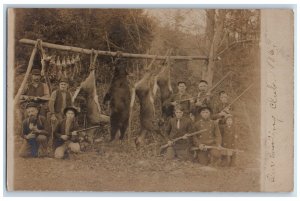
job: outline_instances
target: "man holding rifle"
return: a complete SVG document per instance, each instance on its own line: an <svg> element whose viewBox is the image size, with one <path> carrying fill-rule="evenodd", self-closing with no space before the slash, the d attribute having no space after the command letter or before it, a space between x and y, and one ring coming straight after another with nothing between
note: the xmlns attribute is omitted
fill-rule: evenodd
<svg viewBox="0 0 300 201"><path fill-rule="evenodd" d="M182 109L184 117L189 116L191 109L193 101L193 99L191 95L187 93L186 88L186 83L183 81L179 81L177 84L178 92L177 94L173 94L170 98L169 101L170 105L172 105L174 109L176 107L174 106L180 105Z"/></svg>
<svg viewBox="0 0 300 201"><path fill-rule="evenodd" d="M166 154L166 158L169 159L179 158L184 160L188 158L188 147L190 147L190 141L188 141L188 137L183 135L187 134L185 133L190 133L192 129L192 122L190 118L186 117L183 116L183 112L180 105L179 105L175 107L175 117L171 118L167 124L165 134L166 132L166 138L169 139L168 143L169 147L167 147ZM184 139L179 141L175 142L171 140L179 137L184 137L182 138Z"/></svg>
<svg viewBox="0 0 300 201"><path fill-rule="evenodd" d="M74 107L70 106L65 108L64 111L65 118L61 121L58 124L55 130L55 137L54 144L55 152L54 154L55 158L61 159L66 158L69 150L72 152L76 153L80 152L80 148L78 132L75 131L79 129L79 126L76 118L78 113L77 109Z"/></svg>
<svg viewBox="0 0 300 201"><path fill-rule="evenodd" d="M50 93L47 84L41 82L41 71L38 69L33 69L31 72L31 83L28 84L24 89L21 96L21 100L28 102L34 102L40 104L40 115L45 116L46 118L47 114L48 106L46 103L50 98Z"/></svg>
<svg viewBox="0 0 300 201"><path fill-rule="evenodd" d="M200 110L200 117L199 121L195 122L194 129L197 130L202 130L206 129L206 131L198 135L193 136L192 141L193 146L199 147L199 150L196 151L195 158L200 164L205 165L211 164L212 165L219 165L221 156L221 152L216 149L210 149L208 150L205 146L210 145L208 146L212 146L221 147L222 139L219 128L218 123L214 122L216 121L211 120L211 116L212 110L208 107L202 107Z"/></svg>
<svg viewBox="0 0 300 201"><path fill-rule="evenodd" d="M229 116L227 115L232 115L232 110L233 110L231 105L228 104L230 104L228 100L229 100L227 93L225 91L221 91L220 93L219 91L219 102L220 103L216 104L215 109L214 108L215 113L212 117L212 119L217 120L219 121L219 125L224 125L225 123L225 117Z"/></svg>

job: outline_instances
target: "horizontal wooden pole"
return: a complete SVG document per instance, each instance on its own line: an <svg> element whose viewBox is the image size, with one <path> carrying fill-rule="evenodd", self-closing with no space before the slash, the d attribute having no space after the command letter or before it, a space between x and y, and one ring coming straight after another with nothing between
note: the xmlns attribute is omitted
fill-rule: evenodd
<svg viewBox="0 0 300 201"><path fill-rule="evenodd" d="M112 56L114 57L118 56L127 58L146 59L151 59L156 58L156 60L164 60L168 57L166 56L161 56L145 54L136 54L120 52L115 52L98 50L94 50L94 52L96 52L100 55ZM46 48L56 49L58 50L75 52L80 53L89 54L93 53L91 49L86 49L78 47L67 46L63 45L59 45L51 43L43 42L42 45ZM206 56L170 56L170 59L179 60L206 60L209 58ZM34 40L26 39L22 39L18 42L25 44L31 45L35 45L36 41Z"/></svg>

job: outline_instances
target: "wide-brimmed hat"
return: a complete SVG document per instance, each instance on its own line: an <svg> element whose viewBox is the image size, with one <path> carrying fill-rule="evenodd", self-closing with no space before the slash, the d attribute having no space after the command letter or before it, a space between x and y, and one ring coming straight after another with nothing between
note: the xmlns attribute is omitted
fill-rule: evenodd
<svg viewBox="0 0 300 201"><path fill-rule="evenodd" d="M41 75L41 71L38 69L32 69L31 74L34 75Z"/></svg>
<svg viewBox="0 0 300 201"><path fill-rule="evenodd" d="M225 121L229 118L233 118L233 115L232 114L228 114L226 115L225 116Z"/></svg>
<svg viewBox="0 0 300 201"><path fill-rule="evenodd" d="M62 82L69 83L69 79L65 77L64 77L60 79L60 84Z"/></svg>
<svg viewBox="0 0 300 201"><path fill-rule="evenodd" d="M37 103L33 102L28 102L25 107L26 109L31 107L35 107L35 108L39 109L39 105Z"/></svg>
<svg viewBox="0 0 300 201"><path fill-rule="evenodd" d="M76 108L72 106L68 106L70 107L66 107L63 112L65 116L67 112L68 111L70 110L74 112L75 116L77 116L78 112L77 108Z"/></svg>
<svg viewBox="0 0 300 201"><path fill-rule="evenodd" d="M212 113L212 109L210 107L206 106L203 106L205 107L201 107L199 110L199 114L200 113L204 110L209 110L210 112L211 113Z"/></svg>

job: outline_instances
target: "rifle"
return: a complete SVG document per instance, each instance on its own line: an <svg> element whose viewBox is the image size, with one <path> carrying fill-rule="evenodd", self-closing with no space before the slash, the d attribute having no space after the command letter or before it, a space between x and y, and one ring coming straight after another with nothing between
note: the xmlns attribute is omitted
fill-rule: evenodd
<svg viewBox="0 0 300 201"><path fill-rule="evenodd" d="M39 97L31 96L21 95L20 100L22 100L22 102L24 102L28 100L32 100L31 101L35 99L38 101L49 101L50 99L51 98Z"/></svg>
<svg viewBox="0 0 300 201"><path fill-rule="evenodd" d="M221 110L222 111L223 111L227 108L228 108L236 102L241 96L245 94L245 92L249 90L254 84L249 85L239 96L238 96L228 105Z"/></svg>
<svg viewBox="0 0 300 201"><path fill-rule="evenodd" d="M233 149L223 147L213 146L208 145L204 145L204 148L207 149L215 149L221 151L227 151L225 152L229 151L237 153L240 153L245 152L243 150ZM191 150L194 151L200 150L200 148L198 147L192 147ZM230 155L226 153L226 154L221 153L224 155Z"/></svg>
<svg viewBox="0 0 300 201"><path fill-rule="evenodd" d="M93 126L91 127L82 129L75 131L77 132L81 132L93 129L98 128L100 128L100 126Z"/></svg>
<svg viewBox="0 0 300 201"><path fill-rule="evenodd" d="M84 134L74 135L71 134L71 136L77 139L78 138L80 142L86 140L87 140L87 136L86 133L82 133ZM74 132L80 133L88 130L89 130L97 128L100 128L100 126L94 126L87 128L78 130Z"/></svg>
<svg viewBox="0 0 300 201"><path fill-rule="evenodd" d="M191 133L187 133L184 135L180 137L176 138L170 141L174 142L173 143L183 139L186 137L191 137L193 136L201 133L207 131L207 129L205 129ZM166 145L162 145L160 148L160 152L170 146L168 145L170 144L164 144Z"/></svg>
<svg viewBox="0 0 300 201"><path fill-rule="evenodd" d="M205 98L209 97L213 94L208 94L208 92L205 96L201 97L201 99L198 98L198 96L185 99L183 99L175 102L179 102L179 103L190 100L195 98L196 99L197 99L201 102L203 102ZM219 85L226 79L224 78L226 78L232 73L231 71L229 72L223 77L212 87L207 91L211 92Z"/></svg>

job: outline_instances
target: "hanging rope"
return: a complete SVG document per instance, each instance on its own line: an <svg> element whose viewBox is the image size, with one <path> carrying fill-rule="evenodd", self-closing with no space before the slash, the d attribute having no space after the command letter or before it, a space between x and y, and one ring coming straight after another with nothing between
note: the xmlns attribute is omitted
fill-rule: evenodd
<svg viewBox="0 0 300 201"><path fill-rule="evenodd" d="M47 57L45 52L42 46L42 40L38 39L37 42L37 47L40 53L41 57L41 65L42 63L41 76L43 76L44 77L50 93L51 95L52 91L50 80L48 74L48 67L50 66L48 66L51 59L51 56Z"/></svg>

